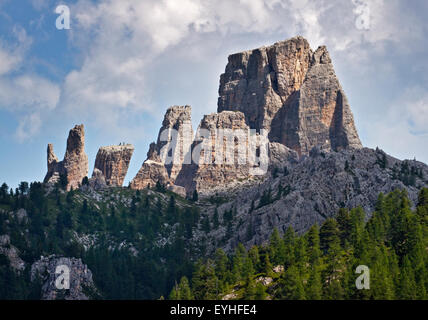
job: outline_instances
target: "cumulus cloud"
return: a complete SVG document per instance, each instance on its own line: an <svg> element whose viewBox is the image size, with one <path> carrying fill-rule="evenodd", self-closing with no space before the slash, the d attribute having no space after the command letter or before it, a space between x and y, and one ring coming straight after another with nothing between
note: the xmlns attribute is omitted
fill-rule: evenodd
<svg viewBox="0 0 428 320"><path fill-rule="evenodd" d="M191 60L183 58L186 54L206 65L219 61L225 62L228 51L217 49L229 43L228 49L238 50L247 49L260 44L270 44L271 39L280 40L299 35L306 37L315 50L318 45L326 44L333 55L344 57L350 68L355 68L359 72L369 72L373 65L370 61L375 53L379 58L388 49L387 44L393 43L396 50L410 50L415 44L424 45L423 16L418 16L418 6L427 7L420 2L414 11L408 10L408 2L396 0L318 0L243 0L239 1L219 0L147 0L143 1L123 0L79 0L71 6L71 30L67 31L71 47L80 49L78 66L69 72L61 85L60 102L57 101L58 85L41 81L40 87L28 85L27 93L36 90L43 93L32 100L14 96L19 105L34 106L29 108L29 115L36 109L51 109L58 105L70 115L79 115L82 122L86 116L100 127L120 130L129 126L126 120L135 118L145 112L158 116L167 106L159 105L161 96L172 94L163 83L179 86L184 76L165 69L173 70L172 64L188 63L187 70L195 76ZM22 64L22 54L16 55L0 47L0 74L10 73ZM197 87L192 87L184 93L190 96L198 94L213 97L207 90L216 92L216 88L201 81ZM23 79L14 78L6 84L3 80L3 87L9 86L14 93L21 90ZM47 8L48 0L32 0L33 6L38 10ZM362 29L358 25L361 15L368 19L368 25ZM251 39L242 44L230 45L231 39L246 39ZM215 104L215 100L196 107L200 108ZM414 120L414 126L421 127L419 118ZM423 109L423 102L412 107ZM162 79L158 74L166 75L169 79ZM211 74L217 81L219 74ZM159 63L169 61L166 67ZM159 87L167 89L160 93ZM389 67L383 64L385 70Z"/></svg>
<svg viewBox="0 0 428 320"><path fill-rule="evenodd" d="M157 107L152 92L157 84L147 77L147 70L161 55L168 55L174 60L174 53L180 45L196 35L201 35L192 46L211 48L213 42L220 42L227 37L252 34L265 35L282 35L279 40L300 34L306 37L314 48L326 43L332 51L348 51L344 53L354 62L368 57L367 44L376 44L375 48L383 48L384 41L399 41L419 35L417 27L411 29L402 27L403 19L399 1L374 0L369 2L364 0L311 1L307 0L246 0L238 1L218 0L214 1L198 0L186 0L180 1L170 0L156 1L108 0L99 2L80 0L72 7L72 30L69 34L72 45L82 48L83 58L80 67L70 72L65 80L62 97L64 108L72 113L85 110L87 115L104 125L105 117L93 117L103 111L117 118L119 113L126 109L130 112L153 112ZM362 30L357 25L358 14L362 14L357 7L363 3L369 8L369 28ZM207 64L214 57L206 50L201 50Z"/></svg>

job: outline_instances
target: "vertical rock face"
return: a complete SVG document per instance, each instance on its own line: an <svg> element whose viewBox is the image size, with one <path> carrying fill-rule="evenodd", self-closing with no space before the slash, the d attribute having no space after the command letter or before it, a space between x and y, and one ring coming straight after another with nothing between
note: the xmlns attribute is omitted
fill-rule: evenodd
<svg viewBox="0 0 428 320"><path fill-rule="evenodd" d="M225 71L220 80L218 111L228 110L244 112L249 127L258 130L263 129L268 130L270 141L279 142L301 154L307 154L315 146L336 150L347 148L362 148L355 126L352 113L342 88L336 77L330 57L326 48L321 46L314 53L305 39L300 36L292 39L276 43L274 45L240 53L229 56L229 61Z"/></svg>
<svg viewBox="0 0 428 320"><path fill-rule="evenodd" d="M218 112L225 110L240 111L245 114L248 125L253 129L265 129L270 130L271 124L273 118L292 93L298 90L302 84L311 63L311 50L307 41L300 36L287 41L279 42L271 46L234 54L229 56L225 72L220 78L218 106Z"/></svg>
<svg viewBox="0 0 428 320"><path fill-rule="evenodd" d="M245 180L249 178L248 141L249 128L245 121L244 113L238 112L224 111L224 112L205 115L198 128L192 149L195 155L199 155L191 165L184 165L175 182L176 184L184 187L190 192L196 189L201 195L214 191L217 187L224 188L225 184L230 184L239 180ZM241 156L242 162L240 163L238 155ZM196 149L198 145L201 149Z"/></svg>
<svg viewBox="0 0 428 320"><path fill-rule="evenodd" d="M157 139L156 150L167 169L170 178L173 182L180 171L186 156L190 157L189 151L193 140L193 131L191 121L191 106L173 106L168 109L166 113ZM188 157L188 162L190 162Z"/></svg>
<svg viewBox="0 0 428 320"><path fill-rule="evenodd" d="M106 184L109 186L122 186L126 175L128 170L129 165L132 155L134 151L134 146L129 144L125 145L101 147L98 152L96 158L93 177L95 177L95 170L98 169L104 175Z"/></svg>
<svg viewBox="0 0 428 320"><path fill-rule="evenodd" d="M61 175L65 175L67 178L67 190L78 188L82 181L82 179L88 175L88 158L84 150L85 144L85 139L84 126L83 125L77 125L72 129L70 130L67 142L67 149L63 161L59 161L54 152L52 144L49 144L47 150L47 161L48 171L44 180L45 183L55 183L59 181Z"/></svg>
<svg viewBox="0 0 428 320"><path fill-rule="evenodd" d="M190 163L190 148L193 138L193 132L191 122L191 106L173 106L168 109L164 117L163 123L158 135L157 143L152 143L147 155L147 159L143 164L136 176L131 182L131 188L138 189L143 189L150 185L154 186L158 181L164 185L173 184L177 176L181 169L184 161Z"/></svg>
<svg viewBox="0 0 428 320"><path fill-rule="evenodd" d="M220 78L218 113L205 116L199 126L193 143L192 138L190 107L171 107L166 113L156 144L151 145L148 158L131 184L132 188L143 188L158 181L164 184L184 187L189 194L194 190L207 195L214 192L223 191L241 181L250 180L252 166L249 162L239 163L236 156L244 152L249 160L249 136L233 141L231 149L219 148L223 151L220 156L214 145L225 142L223 137L218 136L219 130L244 131L255 128L260 137L268 134L270 151L258 157L269 163L269 168L280 168L298 161L301 155L307 155L315 147L327 151L362 147L355 127L352 113L342 88L337 78L327 49L321 46L314 53L305 39L300 36L270 46L234 54L229 57L225 72ZM200 157L194 160L195 148L203 148L195 151ZM177 134L179 139L174 139L173 134ZM237 147L244 147L243 151Z"/></svg>

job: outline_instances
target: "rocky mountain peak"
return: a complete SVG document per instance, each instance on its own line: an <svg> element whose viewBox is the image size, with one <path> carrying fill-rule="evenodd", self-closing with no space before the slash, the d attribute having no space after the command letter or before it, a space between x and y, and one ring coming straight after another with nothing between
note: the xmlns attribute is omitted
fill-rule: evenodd
<svg viewBox="0 0 428 320"><path fill-rule="evenodd" d="M337 150L347 148L362 148L355 126L352 113L343 90L336 77L329 53L325 46L320 46L314 53L305 39L300 36L289 40L278 42L273 45L231 55L224 74L220 77L218 108L219 112L226 110L243 112L251 129L268 130L270 141L281 143L301 154L308 154L311 149L316 146L321 146L327 149Z"/></svg>
<svg viewBox="0 0 428 320"><path fill-rule="evenodd" d="M157 142L150 145L146 160L139 171L136 176L131 182L131 187L135 189L142 189L148 186L154 186L158 181L165 185L173 185L175 180L181 169L184 160L190 149L193 139L193 131L191 121L191 107L187 105L185 106L173 106L167 109L158 135Z"/></svg>
<svg viewBox="0 0 428 320"><path fill-rule="evenodd" d="M72 129L70 130L67 142L66 152L63 160L59 162L53 150L53 145L49 143L47 150L47 159L48 171L43 182L53 184L59 181L61 176L66 176L67 180L67 190L79 188L83 178L87 176L88 172L88 158L85 152L85 137L84 126L83 125L77 125Z"/></svg>

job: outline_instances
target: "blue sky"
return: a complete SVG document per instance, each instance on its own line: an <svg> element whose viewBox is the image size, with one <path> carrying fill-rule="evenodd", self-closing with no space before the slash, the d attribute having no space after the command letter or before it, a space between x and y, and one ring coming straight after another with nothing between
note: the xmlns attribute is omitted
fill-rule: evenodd
<svg viewBox="0 0 428 320"><path fill-rule="evenodd" d="M101 146L126 142L133 143L136 148L126 181L133 178L145 159L149 143L155 140L165 111L169 106L189 104L193 110L193 124L195 128L203 115L216 111L219 77L224 70L229 54L266 45L298 35L306 37L314 50L323 43L328 47L338 76L351 104L360 138L365 146L381 148L397 158L415 158L428 163L428 88L427 1L371 0L326 0L312 1L278 0L215 1L205 0L157 1L107 0L103 1L87 0L62 1L48 0L0 0L0 180L14 187L21 181L43 180L46 170L46 143L53 143L58 157L63 158L68 131L76 124L84 123L86 130L86 150L89 157L91 175L97 150ZM55 24L57 16L54 9L61 4L68 5L71 13L71 30L57 30Z"/></svg>

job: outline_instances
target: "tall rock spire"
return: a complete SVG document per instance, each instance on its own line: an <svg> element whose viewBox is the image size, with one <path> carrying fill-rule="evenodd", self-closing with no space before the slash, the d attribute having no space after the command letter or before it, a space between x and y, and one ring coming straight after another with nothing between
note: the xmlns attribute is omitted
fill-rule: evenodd
<svg viewBox="0 0 428 320"><path fill-rule="evenodd" d="M164 185L173 184L182 167L186 157L190 157L190 149L193 138L193 133L191 121L191 106L171 106L167 111L164 117L163 123L158 135L157 142L151 144L145 161L136 176L131 182L131 188L136 189L142 189L148 186L154 186L158 181Z"/></svg>
<svg viewBox="0 0 428 320"><path fill-rule="evenodd" d="M58 159L54 153L52 144L48 144L47 155L47 159L48 171L44 180L45 183L55 183L59 181L62 174L67 178L67 190L74 189L79 187L84 177L88 176L88 158L85 152L85 137L84 126L83 125L77 125L72 129L70 130L67 142L67 149L63 161L58 162Z"/></svg>

